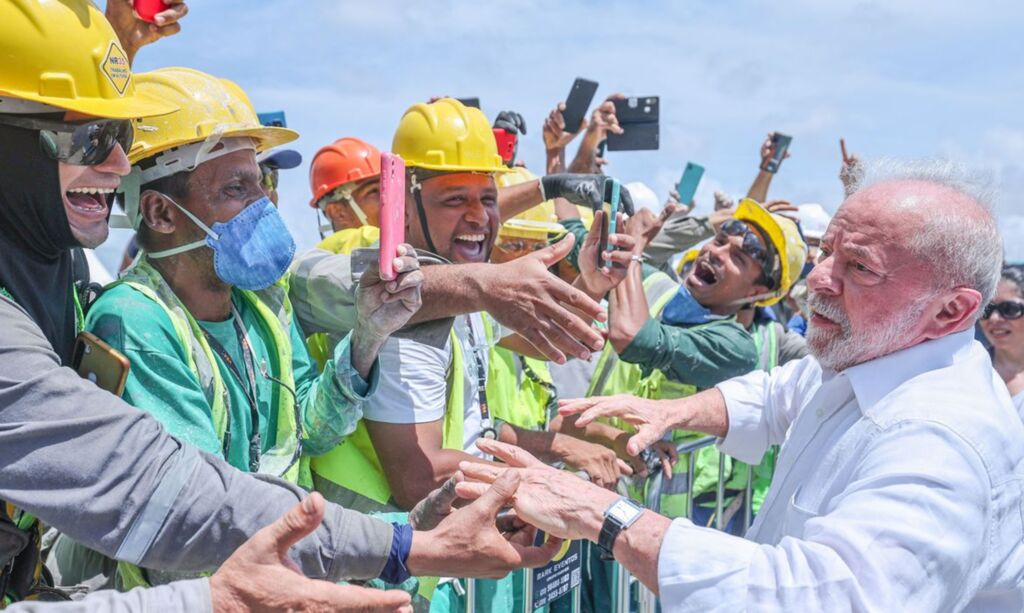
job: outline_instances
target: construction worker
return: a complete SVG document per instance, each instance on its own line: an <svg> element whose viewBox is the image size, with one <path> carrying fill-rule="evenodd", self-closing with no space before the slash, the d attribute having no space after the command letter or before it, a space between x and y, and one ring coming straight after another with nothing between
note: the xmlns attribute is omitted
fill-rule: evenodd
<svg viewBox="0 0 1024 613"><path fill-rule="evenodd" d="M459 317L437 335L434 327L407 332L386 342L381 354L380 380L375 396L364 406L364 416L355 433L331 452L313 459L314 485L330 499L363 510L407 510L454 473L459 461L475 457L473 442L481 436L490 436L532 449L550 461L561 461L590 473L598 483L612 486L625 469L607 449L562 435L528 430L496 420L487 393L490 347L498 343L518 353L538 357L537 351L521 337L507 334L483 312ZM497 232L499 216L494 175L505 171L488 121L480 111L448 98L413 106L402 116L391 149L404 160L407 168L406 221L408 242L429 257L456 264L476 265L487 261ZM594 264L576 284L590 296L600 298L622 275L600 273ZM609 239L626 251L613 251L610 262L624 267L629 261L632 239L622 233ZM596 263L597 241L590 241L588 254Z"/></svg>
<svg viewBox="0 0 1024 613"><path fill-rule="evenodd" d="M770 212L748 198L739 204L732 220L722 224L714 240L703 246L683 284L676 285L660 272L643 279L641 270L636 266L613 294L609 341L616 355L604 354L588 395L599 396L629 392L648 398L683 397L759 367L758 343L745 326L735 320L738 312L746 306L770 306L782 298L800 275L806 256L806 247L793 220ZM687 516L688 495L694 494L694 520L708 522L704 512L714 507L713 497L718 475L718 453L709 448L699 452L697 473L689 476L687 461L676 462L672 478L664 485L659 503L661 512L674 517ZM726 486L733 493L745 489L745 470L738 471ZM673 440L678 443L694 439L694 435L680 431ZM727 458L726 471L733 470Z"/></svg>
<svg viewBox="0 0 1024 613"><path fill-rule="evenodd" d="M595 302L547 270L566 256L572 244L564 243L551 252L545 251L501 265L483 264L471 266L433 266L424 268L424 307L413 316L413 323L441 321L475 312L486 311L503 326L521 334L548 359L563 363L566 356L588 356L602 347L605 341L591 326L592 321L606 319L606 312ZM357 232L349 233L299 255L292 267L290 296L301 326L308 336L324 332L333 338L345 335L354 325L354 290L350 252L353 247L369 244L376 232L362 225ZM591 210L600 206L606 198L608 188L602 175L554 174L501 187L498 191L498 208L502 219L508 219L547 200L564 197ZM339 161L338 150L350 151L340 146L333 152L329 146L324 148L324 181L317 181L318 172L311 174L315 202L327 203L328 185L343 186L343 177L332 174L333 160L342 171L352 168ZM359 216L343 197L334 210L340 217L327 229L350 230ZM370 178L375 171L369 156L366 169L358 157L353 158L355 176ZM357 190L353 195L362 213L371 221L374 195L363 203ZM631 200L627 189L622 189L622 201L624 209L631 210Z"/></svg>
<svg viewBox="0 0 1024 613"><path fill-rule="evenodd" d="M141 120L140 133L128 155L134 169L122 184L126 215L138 234L142 256L92 305L85 327L126 356L132 365L122 394L127 402L154 415L178 439L220 456L240 470L269 474L309 487L299 456L325 452L355 428L365 396L373 388L372 367L383 341L418 308L420 276L414 258L408 258L393 302L385 303L386 287L382 282L361 287L358 326L338 347L323 373L317 376L293 317L283 277L295 246L275 207L262 191L256 153L298 138L288 129L261 126L242 90L215 77L190 69L170 68L137 75L137 88L142 94L176 104L178 111ZM121 565L122 583L129 588L151 582L152 577L137 567ZM56 558L75 559L58 544Z"/></svg>
<svg viewBox="0 0 1024 613"><path fill-rule="evenodd" d="M343 137L317 151L310 166L310 180L312 195L309 206L317 210L318 224L322 213L328 223L320 225L322 239L315 249L333 254L350 254L354 249L371 247L379 241L380 178L380 151L375 147L357 138ZM322 368L332 350L343 335L320 332L308 336L307 343L311 355Z"/></svg>
<svg viewBox="0 0 1024 613"><path fill-rule="evenodd" d="M124 50L102 13L86 0L51 2L16 0L0 3L0 55L12 60L0 78L0 231L0 470L0 604L12 611L47 611L46 604L8 604L23 599L62 598L44 582L39 547L42 521L104 554L149 567L183 571L209 571L226 562L210 577L124 593L100 592L74 605L80 611L205 610L233 607L300 609L312 600L322 607L374 606L400 611L408 596L309 580L294 571L323 579L370 578L393 569L428 574L499 575L518 565L544 563L554 552L513 547L493 527L493 516L514 492L514 482L494 491L489 504L475 503L409 543L396 541L393 525L336 507L272 477L253 479L212 456L174 439L153 419L68 369L76 331L84 323L73 288L72 249L101 243L107 234L111 192L131 169L125 151L133 142L132 119L175 111L173 104L138 96ZM280 552L291 549L287 564Z"/></svg>

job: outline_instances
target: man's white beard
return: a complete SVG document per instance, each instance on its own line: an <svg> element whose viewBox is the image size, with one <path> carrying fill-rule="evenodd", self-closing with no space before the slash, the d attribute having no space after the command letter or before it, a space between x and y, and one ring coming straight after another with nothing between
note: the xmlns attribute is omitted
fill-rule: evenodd
<svg viewBox="0 0 1024 613"><path fill-rule="evenodd" d="M840 326L839 332L824 329L809 320L806 338L809 351L823 366L839 371L893 352L903 347L911 329L918 323L932 295L921 296L901 311L878 321L873 327L854 333L845 312L836 303L813 292L809 292L808 306L812 312L817 312Z"/></svg>

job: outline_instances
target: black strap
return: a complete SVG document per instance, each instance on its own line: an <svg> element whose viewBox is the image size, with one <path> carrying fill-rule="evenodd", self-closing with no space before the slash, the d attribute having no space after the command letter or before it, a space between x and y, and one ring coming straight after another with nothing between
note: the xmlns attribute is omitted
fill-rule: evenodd
<svg viewBox="0 0 1024 613"><path fill-rule="evenodd" d="M261 449L260 419L257 401L257 390L253 352L240 315L232 303L233 324L243 356L246 379L244 379L235 362L229 353L217 339L201 326L203 334L211 347L220 357L231 373L242 387L251 409L252 430L249 440L249 467L251 472L258 472L260 464ZM224 447L225 460L230 449L231 427L231 409L230 404L226 407L228 423L225 434Z"/></svg>
<svg viewBox="0 0 1024 613"><path fill-rule="evenodd" d="M437 254L437 250L432 240L427 220L426 212L421 197L422 188L420 183L414 183L411 188L413 193L422 232L426 241L426 245L429 251Z"/></svg>
<svg viewBox="0 0 1024 613"><path fill-rule="evenodd" d="M482 429L481 436L484 438L489 438L493 439L497 437L497 431L493 426L489 411L488 403L486 393L486 370L480 352L476 343L472 319L472 315L467 315L466 319L468 330L468 334L476 369L478 390L478 399L480 408Z"/></svg>

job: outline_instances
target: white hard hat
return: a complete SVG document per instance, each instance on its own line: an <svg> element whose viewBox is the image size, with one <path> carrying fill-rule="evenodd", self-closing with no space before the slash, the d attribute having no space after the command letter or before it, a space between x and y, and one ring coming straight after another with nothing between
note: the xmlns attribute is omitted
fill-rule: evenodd
<svg viewBox="0 0 1024 613"><path fill-rule="evenodd" d="M832 217L820 204L814 203L799 204L796 214L800 224L801 229L805 238L819 240L823 237Z"/></svg>
<svg viewBox="0 0 1024 613"><path fill-rule="evenodd" d="M655 192L643 182L632 182L624 185L632 198L635 209L638 210L646 208L656 212L662 208L662 203Z"/></svg>

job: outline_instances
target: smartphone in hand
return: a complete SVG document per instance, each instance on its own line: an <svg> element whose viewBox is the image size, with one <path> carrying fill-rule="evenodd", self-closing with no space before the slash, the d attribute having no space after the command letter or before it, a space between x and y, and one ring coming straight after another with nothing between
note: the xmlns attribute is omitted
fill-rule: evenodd
<svg viewBox="0 0 1024 613"><path fill-rule="evenodd" d="M577 77L574 82L565 103L565 109L562 113L565 125L564 132L574 134L578 132L593 100L598 86L597 82Z"/></svg>
<svg viewBox="0 0 1024 613"><path fill-rule="evenodd" d="M660 130L659 113L660 100L658 96L633 97L614 100L616 119L623 130L622 134L609 133L607 137L607 150L612 151L655 150L659 149Z"/></svg>
<svg viewBox="0 0 1024 613"><path fill-rule="evenodd" d="M679 202L684 205L691 206L697 189L704 173L704 167L698 164L691 162L687 162L686 166L679 182L677 183L676 190L679 196Z"/></svg>
<svg viewBox="0 0 1024 613"><path fill-rule="evenodd" d="M405 164L401 157L388 152L381 152L380 200L380 224L379 265L381 278L386 281L394 280L397 276L392 263L397 254L397 248L405 240Z"/></svg>
<svg viewBox="0 0 1024 613"><path fill-rule="evenodd" d="M771 173L776 173L784 158L792 139L791 136L778 132L774 132L771 138L773 150L773 156L765 163L764 170Z"/></svg>
<svg viewBox="0 0 1024 613"><path fill-rule="evenodd" d="M610 207L602 216L599 230L600 232L600 239L597 252L597 268L601 268L606 267L605 254L611 252L613 248L609 244L609 236L617 232L617 216L619 209L621 197L621 186L619 181L614 178L606 178L606 183L611 181L611 197L609 203Z"/></svg>

